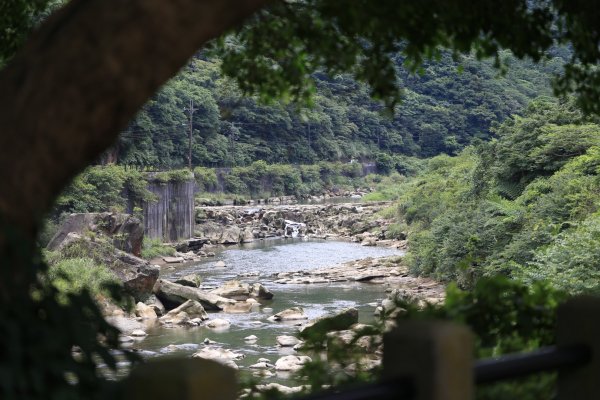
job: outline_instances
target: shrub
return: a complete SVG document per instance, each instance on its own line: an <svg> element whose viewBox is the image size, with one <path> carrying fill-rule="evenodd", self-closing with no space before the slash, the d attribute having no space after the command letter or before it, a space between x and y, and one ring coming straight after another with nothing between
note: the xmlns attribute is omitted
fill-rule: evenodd
<svg viewBox="0 0 600 400"><path fill-rule="evenodd" d="M111 293L109 286L113 285L121 285L120 281L113 272L106 267L102 265L97 264L93 259L85 257L64 259L49 267L48 272L48 279L51 284L58 289L60 298L65 302L67 298L67 294L72 293L79 294L85 289L94 297L109 297Z"/></svg>
<svg viewBox="0 0 600 400"><path fill-rule="evenodd" d="M197 184L200 191L204 191L211 192L216 191L218 183L216 172L213 168L199 167L194 168L194 176Z"/></svg>
<svg viewBox="0 0 600 400"><path fill-rule="evenodd" d="M180 169L174 170L160 172L152 175L150 179L160 183L165 184L171 182L181 182L188 181L194 179L194 174L190 170L186 169Z"/></svg>

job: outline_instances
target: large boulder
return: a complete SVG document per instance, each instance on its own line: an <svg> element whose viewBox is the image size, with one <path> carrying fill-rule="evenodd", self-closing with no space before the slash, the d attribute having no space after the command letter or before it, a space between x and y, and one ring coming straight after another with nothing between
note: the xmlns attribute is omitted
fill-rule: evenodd
<svg viewBox="0 0 600 400"><path fill-rule="evenodd" d="M188 300L194 300L199 302L205 309L212 310L222 310L227 305L231 305L235 304L235 300L228 299L200 289L181 285L161 279L159 279L154 286L154 292L159 299L168 307L174 308L182 304Z"/></svg>
<svg viewBox="0 0 600 400"><path fill-rule="evenodd" d="M134 254L139 257L141 253L144 235L144 227L140 220L128 214L116 213L101 213L96 220L103 232L113 238L113 243L115 247L123 251Z"/></svg>
<svg viewBox="0 0 600 400"><path fill-rule="evenodd" d="M240 242L243 243L248 243L254 241L254 234L252 229L250 228L245 228L241 231L240 238Z"/></svg>
<svg viewBox="0 0 600 400"><path fill-rule="evenodd" d="M199 358L211 360L216 361L231 368L238 369L238 367L233 360L244 359L244 354L236 353L228 349L221 348L208 346L203 348L197 352L192 355L193 358Z"/></svg>
<svg viewBox="0 0 600 400"><path fill-rule="evenodd" d="M213 243L218 243L223 233L223 228L220 224L213 222L205 222L207 223L197 224L195 228L195 234L199 236L203 237L209 240Z"/></svg>
<svg viewBox="0 0 600 400"><path fill-rule="evenodd" d="M47 246L47 250L54 251L59 249L69 233L75 233L79 236L84 233L91 230L90 228L93 224L94 219L97 214L95 213L81 213L69 215L63 223L49 242Z"/></svg>
<svg viewBox="0 0 600 400"><path fill-rule="evenodd" d="M219 241L220 244L236 244L240 242L241 232L240 228L236 226L232 225L233 226L226 226L223 230L222 235Z"/></svg>
<svg viewBox="0 0 600 400"><path fill-rule="evenodd" d="M200 275L196 274L190 274L183 276L175 280L175 283L186 286L195 287L195 288L199 287L202 281L202 279Z"/></svg>
<svg viewBox="0 0 600 400"><path fill-rule="evenodd" d="M249 284L236 280L232 280L226 282L220 287L209 292L223 297L241 301L247 300L249 298L255 298L268 300L273 298L273 293L269 291L266 287L259 283Z"/></svg>
<svg viewBox="0 0 600 400"><path fill-rule="evenodd" d="M307 317L304 313L304 310L300 307L294 307L287 309L275 314L267 319L275 322L283 321L291 321L307 319Z"/></svg>
<svg viewBox="0 0 600 400"><path fill-rule="evenodd" d="M312 361L311 357L305 356L289 355L282 357L276 361L275 366L276 371L296 371L302 368L302 366L308 362Z"/></svg>
<svg viewBox="0 0 600 400"><path fill-rule="evenodd" d="M178 307L172 310L171 310L162 317L161 316L161 320L171 318L184 311L191 319L195 318L199 318L202 320L208 320L208 315L203 306L198 302L194 300L188 300Z"/></svg>
<svg viewBox="0 0 600 400"><path fill-rule="evenodd" d="M280 346L285 347L292 347L298 345L300 342L301 344L300 340L293 336L287 335L281 335L276 337L277 344Z"/></svg>
<svg viewBox="0 0 600 400"><path fill-rule="evenodd" d="M135 309L135 315L143 319L156 319L157 315L155 311L152 307L141 302L137 302Z"/></svg>
<svg viewBox="0 0 600 400"><path fill-rule="evenodd" d="M238 314L242 313L246 313L250 312L253 308L255 306L251 303L243 302L236 302L236 304L230 305L226 305L223 310L226 313Z"/></svg>
<svg viewBox="0 0 600 400"><path fill-rule="evenodd" d="M349 329L354 324L358 323L358 310L355 308L348 308L331 315L326 315L318 318L306 324L300 331L300 336L303 338L325 339L327 333L333 331L339 331Z"/></svg>
<svg viewBox="0 0 600 400"><path fill-rule="evenodd" d="M241 282L238 280L232 280L226 282L220 287L211 291L210 293L227 298L242 301L248 299L250 296L250 285L246 283Z"/></svg>
<svg viewBox="0 0 600 400"><path fill-rule="evenodd" d="M251 285L250 289L250 293L251 297L252 297L260 299L269 300L273 298L273 293L269 291L270 290L265 287L259 283L255 283Z"/></svg>
<svg viewBox="0 0 600 400"><path fill-rule="evenodd" d="M67 238L68 234L73 232L78 234L84 236L90 232L103 235L109 237L115 247L123 251L139 256L141 255L142 244L144 235L144 228L139 219L128 214L118 213L81 213L69 215L49 243L47 247L51 251L59 249L63 241Z"/></svg>
<svg viewBox="0 0 600 400"><path fill-rule="evenodd" d="M120 267L117 276L119 276L123 282L124 289L138 301L142 301L152 294L153 288L158 278L160 270L158 266L144 262L127 268Z"/></svg>
<svg viewBox="0 0 600 400"><path fill-rule="evenodd" d="M161 316L165 314L166 313L166 309L160 300L154 294L150 294L144 301L144 305L145 304L151 307L155 312L157 316Z"/></svg>
<svg viewBox="0 0 600 400"><path fill-rule="evenodd" d="M185 253L190 251L195 252L199 251L202 247L205 244L210 240L207 238L191 238L178 243L175 247L178 252Z"/></svg>

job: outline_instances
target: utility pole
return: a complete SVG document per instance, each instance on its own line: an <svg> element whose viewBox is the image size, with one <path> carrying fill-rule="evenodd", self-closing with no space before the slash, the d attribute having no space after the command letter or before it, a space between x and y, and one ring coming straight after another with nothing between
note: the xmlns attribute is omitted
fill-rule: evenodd
<svg viewBox="0 0 600 400"><path fill-rule="evenodd" d="M193 115L196 110L194 107L193 99L190 99L189 110L188 108L189 114L189 143L188 162L188 166L191 172L192 168L192 146L193 124Z"/></svg>

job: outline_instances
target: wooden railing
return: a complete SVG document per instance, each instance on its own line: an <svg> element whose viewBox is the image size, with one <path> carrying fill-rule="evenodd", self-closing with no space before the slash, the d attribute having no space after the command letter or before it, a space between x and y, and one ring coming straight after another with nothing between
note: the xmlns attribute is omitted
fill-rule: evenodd
<svg viewBox="0 0 600 400"><path fill-rule="evenodd" d="M543 372L558 371L557 400L600 400L600 299L592 297L580 297L571 300L558 308L557 345L526 353L505 355L500 357L475 361L472 358L474 346L473 334L464 326L444 321L405 321L384 336L383 382L346 388L297 398L301 400L472 400L476 384L485 384L523 377ZM162 399L164 395L182 400L204 399L231 400L236 399L235 375L225 367L203 360L164 360L156 364L165 364L163 368L152 368L147 365L134 372L125 384L128 399ZM162 390L156 390L158 384Z"/></svg>

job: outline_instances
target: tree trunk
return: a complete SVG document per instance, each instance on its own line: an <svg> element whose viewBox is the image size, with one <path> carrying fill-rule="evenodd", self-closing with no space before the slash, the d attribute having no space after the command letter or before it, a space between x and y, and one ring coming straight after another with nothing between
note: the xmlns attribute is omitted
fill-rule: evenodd
<svg viewBox="0 0 600 400"><path fill-rule="evenodd" d="M71 178L94 160L115 141L118 134L144 103L164 82L176 73L203 44L230 29L268 2L263 0L72 0L67 6L46 20L21 51L0 73L0 180L0 224L7 226L0 231L0 257L13 251L8 242L8 230L14 229L32 243L42 216L49 210L55 197ZM9 282L0 282L0 291L11 286ZM19 270L15 264L10 269ZM16 275L11 280L20 281Z"/></svg>

